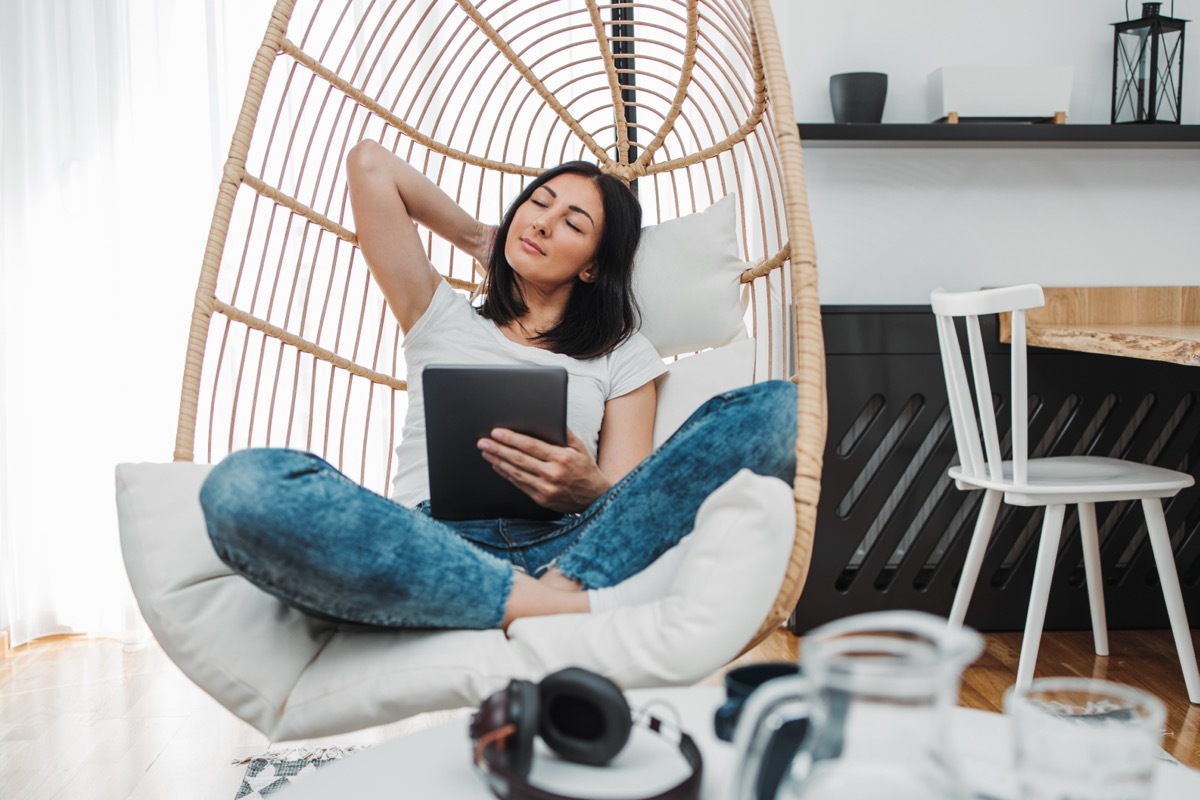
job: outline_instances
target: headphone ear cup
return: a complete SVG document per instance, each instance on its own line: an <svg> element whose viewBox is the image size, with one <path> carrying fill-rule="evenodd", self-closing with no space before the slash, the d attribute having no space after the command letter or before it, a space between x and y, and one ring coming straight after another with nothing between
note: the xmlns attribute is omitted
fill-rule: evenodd
<svg viewBox="0 0 1200 800"><path fill-rule="evenodd" d="M568 668L545 677L538 686L540 712L538 726L540 735L550 748L567 760L596 766L605 764L618 754L629 739L632 725L630 710L622 691L607 678L580 668Z"/></svg>
<svg viewBox="0 0 1200 800"><path fill-rule="evenodd" d="M508 710L509 722L515 726L515 732L506 744L506 757L509 770L522 777L528 777L531 768L534 751L534 737L537 732L539 717L539 696L537 684L522 680L515 680L510 682L508 689Z"/></svg>

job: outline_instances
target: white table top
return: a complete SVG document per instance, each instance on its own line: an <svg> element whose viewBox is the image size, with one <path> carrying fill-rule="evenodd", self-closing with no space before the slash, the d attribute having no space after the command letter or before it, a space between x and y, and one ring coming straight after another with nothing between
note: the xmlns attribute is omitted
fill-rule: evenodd
<svg viewBox="0 0 1200 800"><path fill-rule="evenodd" d="M467 729L467 716L363 750L292 785L278 795L289 800L330 800L347 797L454 798L458 800L488 800L493 796L471 762L471 744ZM533 784L564 794L582 795L600 800L649 796L678 782L687 775L687 765L674 745L642 728L636 728L630 742L609 767L599 768L568 763L555 758L540 742L530 777ZM673 717L662 705L677 709L684 729L693 737L705 758L701 800L728 800L731 796L732 746L715 738L711 714L723 700L723 689L716 687L690 687L629 691L628 696L634 710L653 703L652 714L667 721ZM958 751L960 765L970 788L982 797L1004 800L1015 797L1015 785L1011 776L1010 735L1004 715L956 707L951 715L951 740ZM1156 772L1155 800L1200 797L1200 772L1162 761Z"/></svg>

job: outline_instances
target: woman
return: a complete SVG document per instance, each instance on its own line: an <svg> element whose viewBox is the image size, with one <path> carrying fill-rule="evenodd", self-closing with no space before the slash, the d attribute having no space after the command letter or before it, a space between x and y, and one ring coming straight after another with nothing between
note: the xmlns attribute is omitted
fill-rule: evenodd
<svg viewBox="0 0 1200 800"><path fill-rule="evenodd" d="M630 284L642 213L636 198L619 180L582 161L565 164L540 175L517 197L495 229L472 218L423 175L375 142L361 142L348 155L347 175L362 255L403 331L410 395L391 501L354 484L317 456L279 448L234 452L213 470L200 493L210 536L221 559L261 588L308 613L359 623L403 627L494 628L525 616L589 611L600 596L594 590L613 586L644 569L690 531L700 502L741 468L793 481L796 388L787 382L766 382L712 399L649 459L656 398L654 380L665 369L651 346L637 331ZM568 443L564 448L499 428L478 444L495 470L543 506L565 513L552 523L511 520L444 522L429 517L420 369L432 362L465 362L563 365L568 371ZM449 287L429 261L413 223L422 225L487 265L486 296L477 310Z"/></svg>

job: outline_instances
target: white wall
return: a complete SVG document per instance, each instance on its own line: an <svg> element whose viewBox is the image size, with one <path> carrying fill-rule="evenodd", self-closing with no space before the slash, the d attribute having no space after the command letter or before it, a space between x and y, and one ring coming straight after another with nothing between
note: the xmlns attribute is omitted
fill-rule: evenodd
<svg viewBox="0 0 1200 800"><path fill-rule="evenodd" d="M962 289L1026 281L1055 285L1155 285L1200 284L1200 148L938 147L832 147L815 142L805 148L807 178L821 274L821 300L828 304L925 304L932 288ZM884 122L929 122L925 88L928 74L939 67L959 65L1070 64L1076 69L1068 123L1108 123L1111 88L1112 22L1125 18L1123 0L852 0L772 0L791 78L796 115L803 122L832 122L827 83L831 73L876 70L890 75ZM1200 124L1200 71L1194 57L1185 60L1183 122ZM1175 14L1186 19L1200 14L1200 0L1178 0ZM1130 14L1140 15L1140 2L1130 0Z"/></svg>

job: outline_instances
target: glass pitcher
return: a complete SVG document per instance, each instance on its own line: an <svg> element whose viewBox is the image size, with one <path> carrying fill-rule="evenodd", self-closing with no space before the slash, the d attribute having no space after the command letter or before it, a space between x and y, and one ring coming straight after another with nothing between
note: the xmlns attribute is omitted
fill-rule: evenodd
<svg viewBox="0 0 1200 800"><path fill-rule="evenodd" d="M970 629L950 629L945 619L921 612L889 611L852 616L821 626L804 637L800 677L771 680L751 695L739 720L734 739L737 754L734 795L739 800L963 800L970 797L953 764L946 735L948 710L956 704L962 670L982 652L982 637ZM772 737L787 723L803 718L809 720L806 735L773 797L761 797L759 774Z"/></svg>

